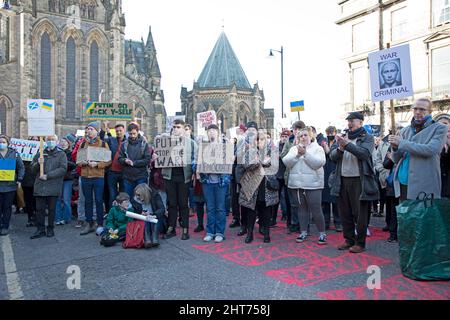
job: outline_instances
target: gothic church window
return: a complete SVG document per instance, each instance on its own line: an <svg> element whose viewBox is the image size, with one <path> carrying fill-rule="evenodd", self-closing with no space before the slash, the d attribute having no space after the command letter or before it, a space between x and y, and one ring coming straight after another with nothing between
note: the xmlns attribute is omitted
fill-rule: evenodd
<svg viewBox="0 0 450 320"><path fill-rule="evenodd" d="M66 116L70 119L75 118L76 98L76 47L74 39L71 37L67 40L66 47Z"/></svg>
<svg viewBox="0 0 450 320"><path fill-rule="evenodd" d="M96 41L93 41L91 45L90 52L90 100L93 101L97 101L97 100L99 96L99 50L98 45Z"/></svg>
<svg viewBox="0 0 450 320"><path fill-rule="evenodd" d="M51 82L52 76L51 49L51 42L48 33L43 33L41 40L41 56L40 67L41 65L40 74L40 95L41 99L52 99L52 91Z"/></svg>

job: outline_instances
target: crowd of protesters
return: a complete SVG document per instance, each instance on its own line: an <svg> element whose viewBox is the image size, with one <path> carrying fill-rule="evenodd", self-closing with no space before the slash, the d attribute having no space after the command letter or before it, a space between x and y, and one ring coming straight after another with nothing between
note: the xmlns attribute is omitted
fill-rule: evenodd
<svg viewBox="0 0 450 320"><path fill-rule="evenodd" d="M348 126L343 132L332 126L326 128L325 135L316 133L316 129L300 121L295 122L291 129L284 129L277 141L265 130L252 121L240 126L235 139L228 140L214 123L207 128L205 137L200 140L193 137L192 127L181 120L174 120L171 134L161 134L185 138L185 153L190 157L183 167L156 168L155 162L158 157L137 124L116 125L114 137L107 125L95 121L86 125L84 138L71 134L59 139L55 136L46 137L43 157L38 153L31 162L22 161L18 153L10 145L10 138L0 134L0 159L12 159L15 163L15 181L0 181L0 236L8 235L13 203L18 211L23 206L28 216L27 227L37 227L31 239L55 236L54 226L68 224L74 219L82 237L94 232L99 236L109 235L113 243L125 240L127 224L133 220L126 215L127 211L153 217L157 223L145 222L145 248L159 247L159 237L169 239L177 235L177 223L181 228L181 240L189 240L189 218L196 211L197 225L193 232L204 232L204 241L220 243L226 239L227 216L231 213L233 219L228 227L242 237L245 243L253 243L256 221L265 243L270 243L270 229L286 222L287 232L297 234L295 241L301 243L315 236L319 245L326 245L329 229L343 233L343 241L337 249L358 253L365 251L370 217L385 214L389 242L397 242L396 204L408 199L415 199L420 192L433 193L435 197L450 197L450 115L441 115L435 119L431 118L432 102L426 99L419 99L413 105L413 118L410 125L405 127L397 126L395 131L384 137L373 137L370 126L364 126L364 116L358 112L352 112L347 116ZM233 143L234 161L231 173L201 173L197 171L198 143L221 144ZM106 161L77 161L78 151L89 147L104 148L111 151L111 158ZM25 204L18 206L21 191ZM29 140L39 140L36 136Z"/></svg>

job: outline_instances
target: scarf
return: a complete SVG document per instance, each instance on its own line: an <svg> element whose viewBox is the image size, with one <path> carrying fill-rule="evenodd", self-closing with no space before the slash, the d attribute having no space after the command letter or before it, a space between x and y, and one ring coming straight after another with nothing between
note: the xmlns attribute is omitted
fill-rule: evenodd
<svg viewBox="0 0 450 320"><path fill-rule="evenodd" d="M87 136L86 135L86 139L85 137L86 141L90 144L93 144L97 142L98 138L98 136L94 137L96 138L91 138Z"/></svg>
<svg viewBox="0 0 450 320"><path fill-rule="evenodd" d="M362 127L354 131L348 131L348 137L350 140L354 140L363 135L367 132L366 131L364 127Z"/></svg>
<svg viewBox="0 0 450 320"><path fill-rule="evenodd" d="M411 122L411 127L416 134L420 132L421 131L433 121L431 115L427 115L423 120L416 120L413 118Z"/></svg>

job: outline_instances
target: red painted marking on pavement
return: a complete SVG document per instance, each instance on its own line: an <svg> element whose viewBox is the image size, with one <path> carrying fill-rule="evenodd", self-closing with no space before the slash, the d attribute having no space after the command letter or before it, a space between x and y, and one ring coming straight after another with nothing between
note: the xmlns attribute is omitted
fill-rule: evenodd
<svg viewBox="0 0 450 320"><path fill-rule="evenodd" d="M249 250L230 253L221 256L224 258L240 265L252 267L256 266L260 266L276 260L293 257L309 261L322 259L324 257L317 253L303 249L298 243L289 243L284 246L273 246L265 248L259 248L255 250Z"/></svg>
<svg viewBox="0 0 450 320"><path fill-rule="evenodd" d="M381 289L370 290L365 286L348 288L323 292L317 294L318 297L329 300L347 300L351 299L360 300L443 300L448 300L450 297L450 290L448 282L424 282L414 281L404 277L401 274L387 279L381 279Z"/></svg>
<svg viewBox="0 0 450 320"><path fill-rule="evenodd" d="M265 272L266 275L288 284L294 284L301 287L316 285L321 282L344 275L359 272L366 272L368 266L373 265L377 265L379 266L391 263L391 261L386 259L369 255L364 253L360 254L355 254L347 253L337 258L331 258L323 256L317 259L308 260L308 263L289 268L276 270L272 270Z"/></svg>

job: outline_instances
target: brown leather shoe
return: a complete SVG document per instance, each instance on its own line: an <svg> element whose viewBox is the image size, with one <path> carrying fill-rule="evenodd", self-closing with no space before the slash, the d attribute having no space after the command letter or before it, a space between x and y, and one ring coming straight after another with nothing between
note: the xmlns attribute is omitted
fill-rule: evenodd
<svg viewBox="0 0 450 320"><path fill-rule="evenodd" d="M351 248L353 246L351 245L346 242L343 243L336 248L339 250L347 250Z"/></svg>
<svg viewBox="0 0 450 320"><path fill-rule="evenodd" d="M355 245L353 246L348 250L352 253L361 253L365 251L365 248L362 247L358 245Z"/></svg>

